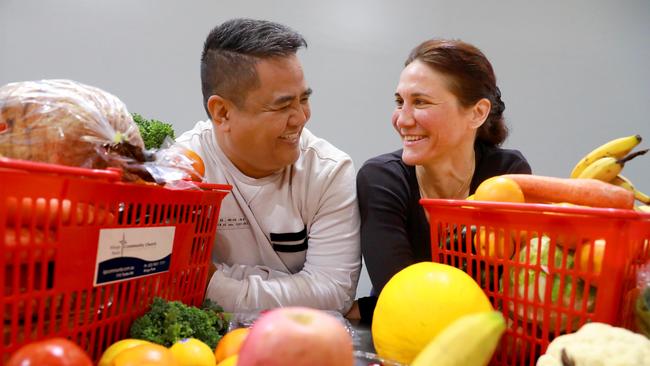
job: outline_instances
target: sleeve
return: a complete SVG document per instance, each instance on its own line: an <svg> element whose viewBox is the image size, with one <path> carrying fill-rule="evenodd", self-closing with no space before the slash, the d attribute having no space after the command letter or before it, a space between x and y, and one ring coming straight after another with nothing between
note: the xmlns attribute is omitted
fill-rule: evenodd
<svg viewBox="0 0 650 366"><path fill-rule="evenodd" d="M355 187L355 172L352 162L349 158L328 173L327 184L323 185L317 203L317 208L309 229L309 244L303 269L295 274L274 271L264 267L239 265L219 268L211 279L206 296L218 302L228 311L249 311L294 305L306 306L326 310L334 310L345 314L350 308L354 300L361 266L361 259L359 243L359 215Z"/></svg>
<svg viewBox="0 0 650 366"><path fill-rule="evenodd" d="M365 164L357 175L357 188L361 219L361 249L373 287L374 293L379 293L391 277L400 270L415 262L407 231L408 189L408 183L402 169L389 163L375 162L370 162Z"/></svg>

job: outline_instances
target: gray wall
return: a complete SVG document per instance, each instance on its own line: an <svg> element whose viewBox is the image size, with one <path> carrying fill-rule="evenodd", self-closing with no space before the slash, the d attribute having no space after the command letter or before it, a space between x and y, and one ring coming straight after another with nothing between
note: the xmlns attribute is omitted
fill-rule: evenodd
<svg viewBox="0 0 650 366"><path fill-rule="evenodd" d="M520 148L539 175L567 176L576 161L591 148L614 137L638 133L650 139L650 0L613 1L486 1L452 0L384 1L288 1L58 0L0 0L0 83L47 78L69 78L106 89L123 99L131 111L173 123L178 133L191 127L196 120L204 118L199 83L199 60L203 39L213 26L232 17L266 18L290 25L304 34L310 47L301 54L310 86L314 89L312 118L308 128L350 154L358 167L371 156L398 148L400 144L390 125L394 90L404 58L412 47L430 36L460 38L479 46L493 62L507 107L506 114L512 132L506 146ZM625 172L640 188L650 192L649 156L630 162ZM370 286L365 273L359 286L359 296L367 294Z"/></svg>

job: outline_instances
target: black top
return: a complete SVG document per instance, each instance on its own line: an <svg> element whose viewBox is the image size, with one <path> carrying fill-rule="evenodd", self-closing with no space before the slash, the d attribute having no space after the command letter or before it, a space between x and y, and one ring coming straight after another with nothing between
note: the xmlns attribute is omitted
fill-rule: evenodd
<svg viewBox="0 0 650 366"><path fill-rule="evenodd" d="M373 296L359 299L362 322L370 324L378 294L391 277L402 269L412 264L423 261L431 261L430 228L424 209L419 202L421 197L414 166L406 165L402 160L402 149L372 158L365 162L357 174L357 189L361 220L361 249L373 287ZM488 178L504 174L518 173L531 174L531 169L527 161L519 151L499 148L478 141L475 145L476 166L470 187L470 194L474 193L479 184Z"/></svg>

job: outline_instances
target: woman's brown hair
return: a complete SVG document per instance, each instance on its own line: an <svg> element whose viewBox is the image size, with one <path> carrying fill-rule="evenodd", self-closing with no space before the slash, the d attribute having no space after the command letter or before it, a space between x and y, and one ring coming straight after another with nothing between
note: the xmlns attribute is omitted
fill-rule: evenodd
<svg viewBox="0 0 650 366"><path fill-rule="evenodd" d="M424 42L412 50L406 61L405 66L416 60L420 61L428 65L436 71L444 74L449 81L449 89L459 100L464 107L474 106L480 99L485 98L491 102L491 110L486 120L477 132L477 139L496 146L501 145L505 140L508 134L508 130L503 117L505 105L501 99L501 93L496 84L496 78L491 64L484 54L474 46L459 40L432 39Z"/></svg>

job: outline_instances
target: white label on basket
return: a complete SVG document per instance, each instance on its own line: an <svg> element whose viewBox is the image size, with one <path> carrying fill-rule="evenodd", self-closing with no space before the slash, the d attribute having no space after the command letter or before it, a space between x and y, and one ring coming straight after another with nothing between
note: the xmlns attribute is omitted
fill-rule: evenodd
<svg viewBox="0 0 650 366"><path fill-rule="evenodd" d="M94 281L94 286L120 281L167 271L169 270L175 230L175 226L165 227L100 229L99 236Z"/></svg>

